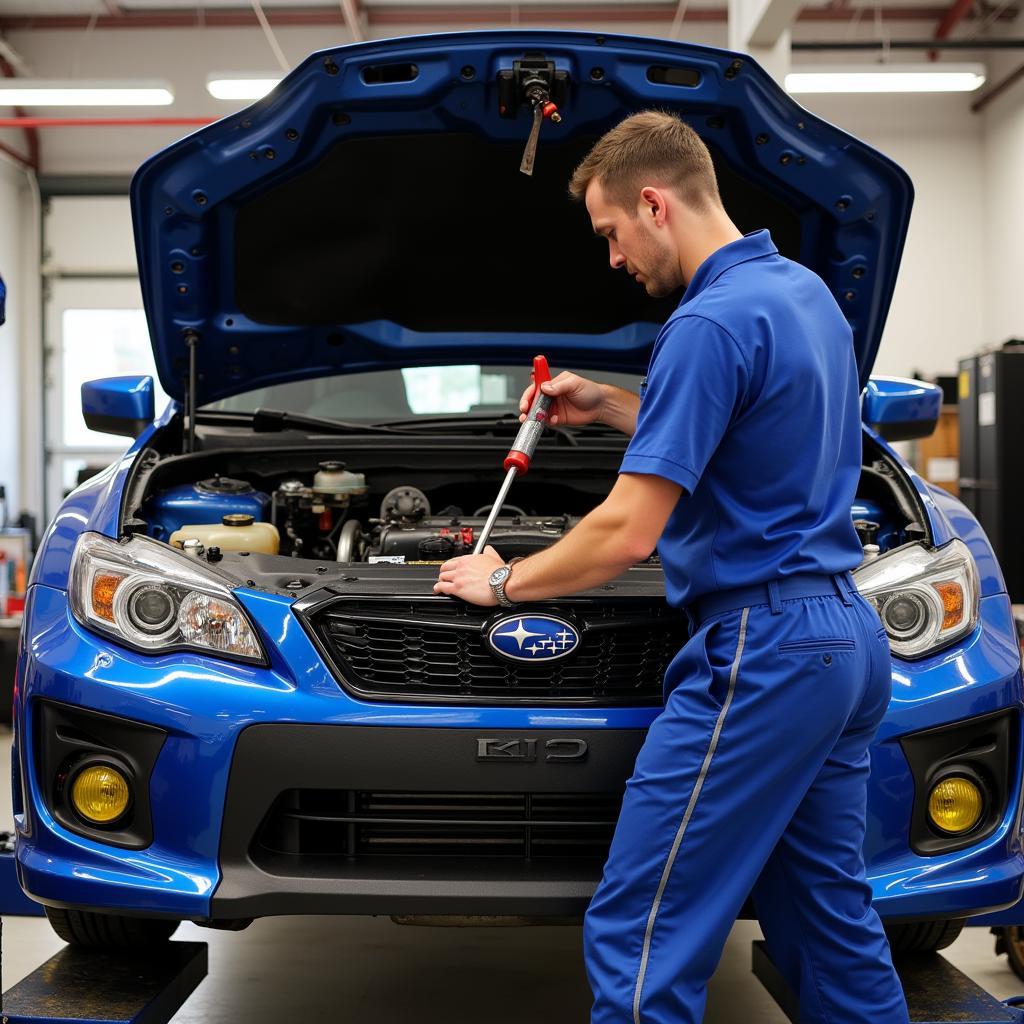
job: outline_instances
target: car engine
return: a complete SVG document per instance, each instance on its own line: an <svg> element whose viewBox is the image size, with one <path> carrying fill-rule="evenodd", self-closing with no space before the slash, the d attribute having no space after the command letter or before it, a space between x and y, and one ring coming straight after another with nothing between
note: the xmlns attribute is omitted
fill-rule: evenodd
<svg viewBox="0 0 1024 1024"><path fill-rule="evenodd" d="M148 500L145 516L151 536L196 555L214 546L224 551L242 550L347 563L357 562L407 564L437 563L472 551L491 507L487 505L469 512L452 504L434 513L428 495L411 484L389 490L376 509L371 508L365 475L349 471L341 461L324 461L310 480L292 476L280 481L270 493L257 490L247 481L219 476L159 492ZM542 516L529 514L514 505L506 504L491 533L490 542L506 558L528 555L559 540L581 517L567 514Z"/></svg>

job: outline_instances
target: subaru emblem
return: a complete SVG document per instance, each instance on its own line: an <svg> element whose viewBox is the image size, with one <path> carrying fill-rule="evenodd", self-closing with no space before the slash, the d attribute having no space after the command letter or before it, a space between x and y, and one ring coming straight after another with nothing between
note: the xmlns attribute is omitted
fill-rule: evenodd
<svg viewBox="0 0 1024 1024"><path fill-rule="evenodd" d="M491 626L486 636L487 642L493 651L503 657L518 662L538 662L555 660L570 654L578 647L580 639L578 631L568 622L555 616L538 615L521 615L502 618Z"/></svg>

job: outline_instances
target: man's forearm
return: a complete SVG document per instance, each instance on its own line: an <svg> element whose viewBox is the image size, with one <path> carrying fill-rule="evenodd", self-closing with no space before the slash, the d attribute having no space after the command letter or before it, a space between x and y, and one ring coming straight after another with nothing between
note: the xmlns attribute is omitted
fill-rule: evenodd
<svg viewBox="0 0 1024 1024"><path fill-rule="evenodd" d="M631 436L635 433L640 400L636 393L608 384L603 384L604 398L600 420L602 422Z"/></svg>
<svg viewBox="0 0 1024 1024"><path fill-rule="evenodd" d="M505 588L506 597L515 602L536 601L577 592L596 586L619 575L632 565L648 556L650 551L639 551L629 521L603 504L592 511L556 544L516 564Z"/></svg>

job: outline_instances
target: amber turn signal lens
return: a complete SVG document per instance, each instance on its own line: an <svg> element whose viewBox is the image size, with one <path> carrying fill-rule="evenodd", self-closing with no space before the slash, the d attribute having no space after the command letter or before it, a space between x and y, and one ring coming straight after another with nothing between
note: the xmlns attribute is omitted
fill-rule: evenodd
<svg viewBox="0 0 1024 1024"><path fill-rule="evenodd" d="M932 585L939 595L943 605L943 620L941 628L943 630L957 626L964 620L964 595L962 586L955 582L946 582Z"/></svg>
<svg viewBox="0 0 1024 1024"><path fill-rule="evenodd" d="M128 783L121 771L106 765L94 765L84 769L75 777L71 792L71 801L77 812L86 820L98 824L108 824L120 818L127 809L131 797Z"/></svg>
<svg viewBox="0 0 1024 1024"><path fill-rule="evenodd" d="M118 587L124 580L126 576L110 573L97 573L92 580L91 602L93 611L96 616L107 621L114 622L113 603L115 593Z"/></svg>
<svg viewBox="0 0 1024 1024"><path fill-rule="evenodd" d="M960 834L968 831L976 825L982 815L983 807L983 796L978 786L970 779L960 776L952 776L942 780L932 789L928 803L928 813L931 820L939 829L947 833Z"/></svg>

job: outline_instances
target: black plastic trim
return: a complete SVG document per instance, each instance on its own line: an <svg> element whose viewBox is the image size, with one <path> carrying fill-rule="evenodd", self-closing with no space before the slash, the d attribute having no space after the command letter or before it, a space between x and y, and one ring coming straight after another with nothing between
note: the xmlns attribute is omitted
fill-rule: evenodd
<svg viewBox="0 0 1024 1024"><path fill-rule="evenodd" d="M409 693L358 685L346 672L322 638L320 629L312 622L315 616L331 607L343 608L347 600L365 603L405 600L447 606L451 600L443 596L405 592L382 595L361 592L343 593L337 587L326 585L294 604L292 610L311 642L341 688L355 699L446 706L553 706L564 707L659 706L662 699L660 692L639 698L633 695L615 697L512 695ZM443 618L433 619L428 611L422 617L392 618L393 622L407 621L418 626L435 624L480 635L481 641L493 624L501 618L518 615L534 615L561 618L573 623L583 640L589 632L615 628L615 622L587 623L584 628L578 620L585 615L587 609L630 600L652 599L648 582L635 567L621 577L615 598L591 598L580 595L546 603L525 603L512 609L498 609L482 623L471 627L458 626ZM636 620L635 626L651 622L668 623L673 610L667 607L665 619L654 615Z"/></svg>
<svg viewBox="0 0 1024 1024"><path fill-rule="evenodd" d="M34 765L38 788L54 818L68 830L106 844L127 849L144 849L154 840L149 795L151 772L168 733L157 727L49 700L37 699L34 703ZM132 793L128 812L108 827L87 824L72 807L69 797L70 781L81 768L98 763L110 764L126 775Z"/></svg>
<svg viewBox="0 0 1024 1024"><path fill-rule="evenodd" d="M994 833L1003 819L1008 801L1017 788L1012 767L1017 763L1016 748L1017 714L1012 708L903 736L899 740L914 779L914 797L908 838L912 850L922 856L934 856L972 846ZM942 831L931 824L927 812L928 797L935 784L945 777L961 774L980 783L985 799L985 806L979 823L967 833L955 835Z"/></svg>
<svg viewBox="0 0 1024 1024"><path fill-rule="evenodd" d="M137 438L143 431L149 427L152 421L147 419L129 419L122 417L87 412L83 412L84 419L87 427L92 430L104 433Z"/></svg>
<svg viewBox="0 0 1024 1024"><path fill-rule="evenodd" d="M914 420L912 421L889 422L871 425L882 437L891 442L918 439L929 437L935 431L938 420L930 420L922 421Z"/></svg>
<svg viewBox="0 0 1024 1024"><path fill-rule="evenodd" d="M211 900L211 919L292 914L503 914L533 916L563 916L583 913L601 877L602 864L592 858L525 863L514 857L488 860L452 857L367 857L353 860L283 857L261 870L253 861L249 850L268 812L282 792L295 788L500 792L605 793L623 790L647 730L419 728L285 724L260 724L247 727L238 738L229 779L220 846L221 881ZM546 740L553 737L587 741L587 758L581 761L509 760L505 763L476 761L479 738Z"/></svg>

